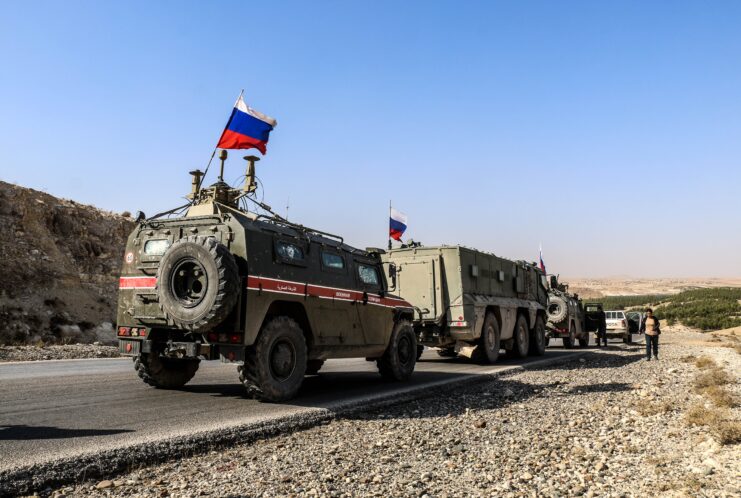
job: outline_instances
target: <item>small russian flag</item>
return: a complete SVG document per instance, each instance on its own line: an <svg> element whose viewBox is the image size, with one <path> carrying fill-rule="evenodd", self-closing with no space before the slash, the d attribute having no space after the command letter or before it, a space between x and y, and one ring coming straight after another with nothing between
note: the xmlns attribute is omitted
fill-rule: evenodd
<svg viewBox="0 0 741 498"><path fill-rule="evenodd" d="M541 270L545 273L546 273L546 269L542 256L542 245L539 250L539 266Z"/></svg>
<svg viewBox="0 0 741 498"><path fill-rule="evenodd" d="M389 234L390 238L395 240L400 241L403 234L407 228L407 216L393 208L390 208L390 227Z"/></svg>
<svg viewBox="0 0 741 498"><path fill-rule="evenodd" d="M218 143L216 148L229 149L244 149L255 148L259 150L263 155L266 154L266 145L269 138L269 133L277 126L277 121L247 106L243 99L242 95L240 95L234 107L233 111Z"/></svg>

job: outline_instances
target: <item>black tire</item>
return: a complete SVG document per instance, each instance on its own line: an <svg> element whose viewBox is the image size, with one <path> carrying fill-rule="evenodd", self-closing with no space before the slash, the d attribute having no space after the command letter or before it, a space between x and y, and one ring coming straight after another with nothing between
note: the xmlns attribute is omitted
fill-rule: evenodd
<svg viewBox="0 0 741 498"><path fill-rule="evenodd" d="M307 360L306 375L314 375L318 374L318 373L325 362L325 360L309 359L311 360Z"/></svg>
<svg viewBox="0 0 741 498"><path fill-rule="evenodd" d="M569 329L569 336L563 338L563 347L569 349L573 348L576 343L576 326L572 323Z"/></svg>
<svg viewBox="0 0 741 498"><path fill-rule="evenodd" d="M528 355L530 338L529 328L525 316L520 314L517 319L514 330L513 337L514 340L511 355L516 358L524 358Z"/></svg>
<svg viewBox="0 0 741 498"><path fill-rule="evenodd" d="M411 323L407 320L399 320L395 325L387 348L382 357L377 360L377 365L380 373L383 378L388 380L399 381L407 380L412 374L416 363L417 347L416 337Z"/></svg>
<svg viewBox="0 0 741 498"><path fill-rule="evenodd" d="M153 353L142 353L133 358L135 369L139 377L147 384L154 387L162 389L174 389L182 387L193 378L199 367L200 360L196 359L187 359L165 358Z"/></svg>
<svg viewBox="0 0 741 498"><path fill-rule="evenodd" d="M479 363L488 364L494 364L498 359L501 347L500 340L500 327L495 315L492 313L487 313L482 326L481 335L474 353L473 360Z"/></svg>
<svg viewBox="0 0 741 498"><path fill-rule="evenodd" d="M456 357L457 355L454 348L443 348L437 350L437 354L441 357L448 358Z"/></svg>
<svg viewBox="0 0 741 498"><path fill-rule="evenodd" d="M590 334L587 332L583 332L582 336L579 339L579 343L580 347L585 348L589 346L590 338Z"/></svg>
<svg viewBox="0 0 741 498"><path fill-rule="evenodd" d="M425 346L417 344L417 349L416 360L419 361L424 351L424 347Z"/></svg>
<svg viewBox="0 0 741 498"><path fill-rule="evenodd" d="M169 323L180 329L191 330L210 329L222 322L230 312L237 300L239 289L239 272L234 258L227 248L212 237L188 236L173 243L164 254L161 260L157 274L157 293L161 309Z"/></svg>
<svg viewBox="0 0 741 498"><path fill-rule="evenodd" d="M562 321L567 317L568 311L568 304L565 298L558 295L549 295L547 311L548 320L552 323L556 324Z"/></svg>
<svg viewBox="0 0 741 498"><path fill-rule="evenodd" d="M535 325L530 333L530 339L529 354L536 356L541 356L545 354L546 346L546 342L545 333L546 335L545 324L541 315L536 317Z"/></svg>
<svg viewBox="0 0 741 498"><path fill-rule="evenodd" d="M248 395L263 401L278 402L294 398L299 391L307 371L307 350L306 343L302 330L296 321L288 317L280 316L272 319L263 326L254 345L247 348L244 366L239 367L240 379L247 391Z"/></svg>

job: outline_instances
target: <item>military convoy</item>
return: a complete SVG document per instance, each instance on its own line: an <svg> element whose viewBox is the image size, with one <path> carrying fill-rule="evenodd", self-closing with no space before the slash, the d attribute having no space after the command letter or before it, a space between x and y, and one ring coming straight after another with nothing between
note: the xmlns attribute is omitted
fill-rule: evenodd
<svg viewBox="0 0 741 498"><path fill-rule="evenodd" d="M495 363L502 348L512 356L522 358L529 354L542 355L545 351L545 330L547 295L545 276L535 265L519 261L515 262L487 253L460 246L423 247L415 243L407 247L392 249L382 256L385 268L394 291L413 306L415 311L413 325L419 344L439 349L440 356L453 356L459 354L487 363Z"/></svg>
<svg viewBox="0 0 741 498"><path fill-rule="evenodd" d="M409 379L416 364L417 342L412 323L415 311L409 303L389 292L379 252L361 250L345 244L341 237L292 223L274 214L257 214L245 208L245 197L256 190L254 170L257 157L247 155L248 166L244 188L238 190L221 181L226 151L222 152L222 174L214 185L201 189L202 173L194 170L190 201L183 216L142 218L128 239L120 280L117 325L120 352L134 358L136 372L145 383L160 388L179 388L194 376L201 360L217 359L238 365L240 379L249 394L266 401L285 401L298 393L305 375L317 373L327 358L364 357L375 361L382 377L399 381ZM255 201L269 212L270 207Z"/></svg>
<svg viewBox="0 0 741 498"><path fill-rule="evenodd" d="M534 264L510 260L462 246L423 247L413 243L392 250L358 249L345 244L342 237L293 223L273 213L270 207L256 200L255 156L244 156L248 163L243 188L234 188L222 181L226 151L222 151L219 180L209 187L202 187L204 172L193 171L188 204L148 219L142 214L127 242L119 287L117 330L120 353L133 357L138 377L151 386L167 389L180 388L193 378L202 360L218 360L236 365L247 394L266 401L284 401L297 395L305 376L318 373L326 359L360 357L375 361L382 377L399 382L410 378L424 346L436 348L441 356L465 356L483 363L495 363L502 349L513 358L544 354L549 337L560 336L567 348L578 338L584 347L589 341L582 304L554 283L549 288L545 273ZM258 207L249 210L247 200Z"/></svg>

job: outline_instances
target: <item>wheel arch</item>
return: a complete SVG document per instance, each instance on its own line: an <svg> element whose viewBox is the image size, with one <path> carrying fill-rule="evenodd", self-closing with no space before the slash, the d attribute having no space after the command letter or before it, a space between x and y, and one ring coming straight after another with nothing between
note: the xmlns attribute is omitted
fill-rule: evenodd
<svg viewBox="0 0 741 498"><path fill-rule="evenodd" d="M274 300L268 307L260 327L260 331L268 321L277 316L286 316L296 321L302 330L308 349L312 347L314 343L312 327L305 308L302 303L294 301Z"/></svg>

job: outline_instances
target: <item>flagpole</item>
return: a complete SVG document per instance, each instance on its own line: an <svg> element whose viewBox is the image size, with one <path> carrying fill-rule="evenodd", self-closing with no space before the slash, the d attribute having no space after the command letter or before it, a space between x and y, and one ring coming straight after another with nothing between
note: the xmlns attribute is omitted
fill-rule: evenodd
<svg viewBox="0 0 741 498"><path fill-rule="evenodd" d="M201 177L198 187L199 191L204 180L217 151L218 147L218 142L214 149L203 174ZM242 98L245 89L242 89L238 98L235 102L235 107L237 102ZM226 128L229 124L228 120L224 130L226 130ZM223 135L223 130L220 136Z"/></svg>
<svg viewBox="0 0 741 498"><path fill-rule="evenodd" d="M391 250L392 248L392 244L390 232L390 228L389 227L388 234L388 250ZM390 223L392 206L392 202L393 201L389 200L389 225Z"/></svg>

